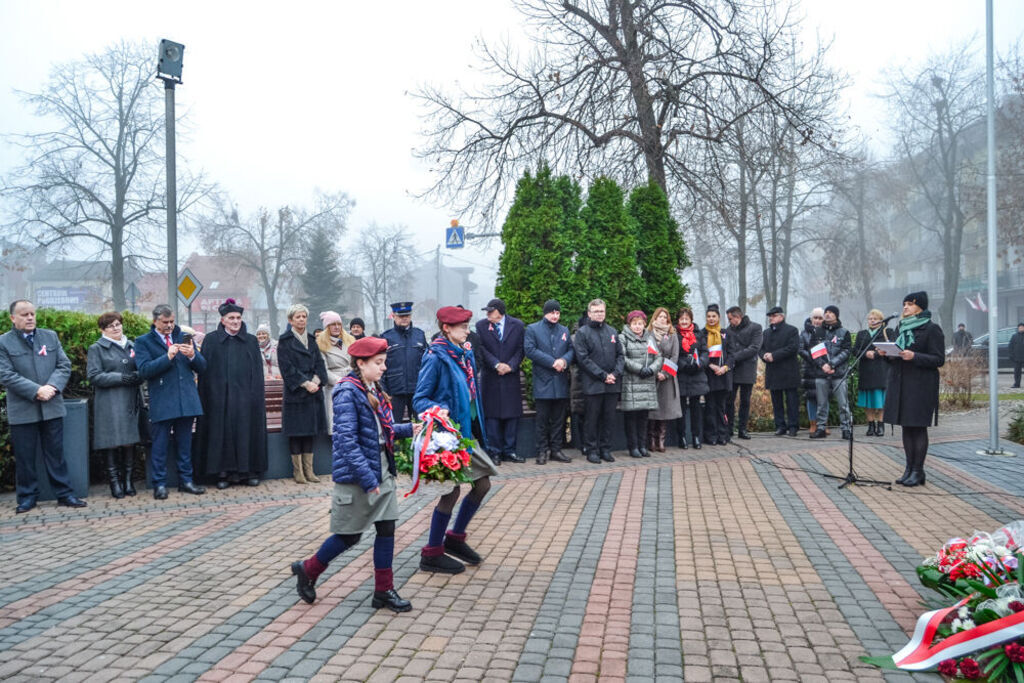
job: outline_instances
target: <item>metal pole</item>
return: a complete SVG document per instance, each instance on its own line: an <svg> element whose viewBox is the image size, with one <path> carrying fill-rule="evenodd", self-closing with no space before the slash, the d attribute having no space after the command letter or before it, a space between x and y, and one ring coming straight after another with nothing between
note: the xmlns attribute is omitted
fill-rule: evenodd
<svg viewBox="0 0 1024 683"><path fill-rule="evenodd" d="M993 48L993 0L986 0L986 83L987 105L987 252L989 315L989 340L988 349L990 409L989 421L990 431L990 440L988 453L995 454L1002 452L999 445L998 392L998 345L997 332L998 322L997 253L996 178L995 153L995 122Z"/></svg>
<svg viewBox="0 0 1024 683"><path fill-rule="evenodd" d="M176 166L175 137L175 81L164 78L165 90L166 139L166 150L167 254L168 299L167 303L175 314L177 313L177 255L176 232Z"/></svg>
<svg viewBox="0 0 1024 683"><path fill-rule="evenodd" d="M441 270L440 264L441 260L441 248L440 243L436 248L435 264L436 276L435 307L440 308Z"/></svg>

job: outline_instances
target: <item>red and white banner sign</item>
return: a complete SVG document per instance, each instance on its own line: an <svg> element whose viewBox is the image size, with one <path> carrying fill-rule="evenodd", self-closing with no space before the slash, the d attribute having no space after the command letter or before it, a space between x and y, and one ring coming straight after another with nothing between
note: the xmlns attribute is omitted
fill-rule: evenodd
<svg viewBox="0 0 1024 683"><path fill-rule="evenodd" d="M827 348L824 342L823 342L811 348L810 352L812 358L816 359L827 355Z"/></svg>
<svg viewBox="0 0 1024 683"><path fill-rule="evenodd" d="M672 377L676 377L677 375L678 367L676 363L669 359L665 359L662 368L664 373Z"/></svg>

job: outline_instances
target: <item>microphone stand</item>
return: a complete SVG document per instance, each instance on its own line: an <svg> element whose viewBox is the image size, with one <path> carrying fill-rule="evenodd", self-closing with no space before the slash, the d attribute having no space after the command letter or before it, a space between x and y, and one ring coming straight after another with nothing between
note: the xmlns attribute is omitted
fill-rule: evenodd
<svg viewBox="0 0 1024 683"><path fill-rule="evenodd" d="M891 481L883 481L859 478L854 471L854 449L853 410L851 406L851 424L850 437L848 445L848 472L844 477L825 473L821 476L843 481L837 488L841 489L854 484L865 486L869 485L876 486L883 486L891 490ZM885 329L886 325L891 318L884 321L875 332L873 332L869 341L858 355L850 362L846 371L840 380L839 385L845 390L848 377L854 368L858 366L864 354L868 351L880 332Z"/></svg>

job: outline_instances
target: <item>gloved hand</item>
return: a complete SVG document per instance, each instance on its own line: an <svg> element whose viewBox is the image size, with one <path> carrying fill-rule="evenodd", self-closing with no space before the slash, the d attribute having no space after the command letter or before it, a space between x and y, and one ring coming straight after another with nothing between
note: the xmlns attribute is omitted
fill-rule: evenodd
<svg viewBox="0 0 1024 683"><path fill-rule="evenodd" d="M138 371L131 371L129 372L123 372L121 379L122 384L130 386L137 385L141 383L141 378Z"/></svg>
<svg viewBox="0 0 1024 683"><path fill-rule="evenodd" d="M654 372L653 368L648 367L644 367L640 370L639 377L645 379L653 376Z"/></svg>

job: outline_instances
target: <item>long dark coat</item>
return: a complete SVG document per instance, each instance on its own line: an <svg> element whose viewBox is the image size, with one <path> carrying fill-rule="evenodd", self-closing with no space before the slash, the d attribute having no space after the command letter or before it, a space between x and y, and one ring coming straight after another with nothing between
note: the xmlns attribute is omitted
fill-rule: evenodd
<svg viewBox="0 0 1024 683"><path fill-rule="evenodd" d="M262 352L255 336L248 334L244 324L236 336L228 335L222 324L203 340L203 352L207 362L207 369L200 377L198 387L204 414L198 426L197 470L204 473L237 472L261 473L267 470L267 434Z"/></svg>
<svg viewBox="0 0 1024 683"><path fill-rule="evenodd" d="M915 341L908 348L916 354L911 361L888 357L889 371L884 410L884 422L904 426L927 427L938 423L939 391L939 370L945 360L945 343L942 328L930 322L913 331Z"/></svg>
<svg viewBox="0 0 1024 683"><path fill-rule="evenodd" d="M798 357L800 346L800 338L798 329L784 321L776 326L770 325L763 331L763 341L758 355L763 361L765 353L772 353L773 362L765 362L765 385L768 390L778 390L797 389L800 384L800 371Z"/></svg>
<svg viewBox="0 0 1024 683"><path fill-rule="evenodd" d="M873 333L869 328L858 332L853 345L852 358L861 357L858 369L858 390L885 389L887 384L889 365L887 360L878 355L873 359L868 358L865 354L865 346L868 346ZM895 341L896 333L891 329L884 329L877 332L876 341ZM871 342L869 350L875 350L874 344Z"/></svg>
<svg viewBox="0 0 1024 683"><path fill-rule="evenodd" d="M804 323L804 328L799 337L799 355L802 361L803 388L812 395L815 390L815 380L826 376L822 369L824 358L812 358L810 350L819 343L823 342L825 333L823 326L814 326L808 317Z"/></svg>
<svg viewBox="0 0 1024 683"><path fill-rule="evenodd" d="M578 375L584 396L607 393L621 393L622 375L624 371L624 349L618 332L605 322L596 327L589 322L579 328L574 337L574 347L577 363L580 369ZM614 374L617 381L613 384L606 384L605 379L608 373Z"/></svg>
<svg viewBox="0 0 1024 683"><path fill-rule="evenodd" d="M732 384L752 384L756 383L759 351L763 340L762 326L749 320L749 316L743 316L739 325L734 327L730 325L727 330L731 340L733 353L728 363L730 370L727 374L732 376Z"/></svg>
<svg viewBox="0 0 1024 683"><path fill-rule="evenodd" d="M93 411L94 423L92 445L93 449L106 449L135 444L140 441L139 428L139 414L142 403L140 386L142 381L135 364L135 344L129 340L124 348L102 336L98 341L89 347L87 355L87 378L96 391L91 401ZM124 384L122 378L133 373L137 379L131 384Z"/></svg>
<svg viewBox="0 0 1024 683"><path fill-rule="evenodd" d="M723 366L728 365L731 370L722 375L716 375L710 368L708 364L704 366L705 373L710 391L731 391L733 387L733 377L732 364L736 346L730 328L720 328L722 340L722 358L709 358L708 363ZM707 341L709 335L705 327L701 332L705 348L709 347Z"/></svg>
<svg viewBox="0 0 1024 683"><path fill-rule="evenodd" d="M521 320L505 315L503 337L499 340L497 333L497 326L484 319L479 320L475 326L480 339L479 352L483 359L480 369L481 392L484 410L488 418L495 419L519 418L522 414L522 389L520 368L524 355L524 343L525 327ZM500 376L494 367L499 363L507 363L511 368L511 372Z"/></svg>
<svg viewBox="0 0 1024 683"><path fill-rule="evenodd" d="M533 363L533 394L535 399L567 399L570 395L570 375L574 357L573 343L567 327L558 323L550 323L545 317L526 328L524 343L524 353ZM557 359L566 361L566 368L559 372L552 367Z"/></svg>
<svg viewBox="0 0 1024 683"><path fill-rule="evenodd" d="M705 370L709 362L706 334L694 323L694 332L696 339L696 344L690 347L689 352L682 350L682 339L680 334L675 336L680 347L678 359L678 371L677 378L680 396L691 397L705 396L709 391L708 379Z"/></svg>
<svg viewBox="0 0 1024 683"><path fill-rule="evenodd" d="M324 407L324 387L329 383L324 361L313 335L307 331L307 346L303 346L290 330L279 338L278 347L278 362L284 384L284 395L282 417L282 433L286 436L313 436L327 433L326 414ZM301 385L306 381L310 380L315 376L320 378L320 385L315 393L309 393Z"/></svg>

